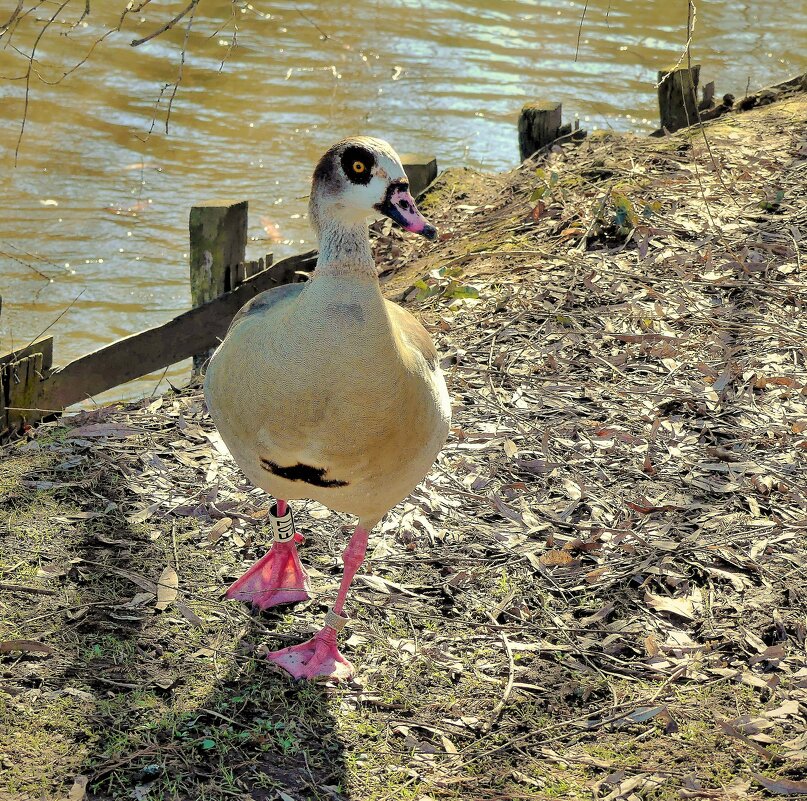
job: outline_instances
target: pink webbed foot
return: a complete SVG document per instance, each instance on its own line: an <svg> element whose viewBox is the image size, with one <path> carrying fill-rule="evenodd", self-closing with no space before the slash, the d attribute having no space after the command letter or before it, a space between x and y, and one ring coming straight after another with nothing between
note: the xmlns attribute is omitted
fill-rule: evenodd
<svg viewBox="0 0 807 801"><path fill-rule="evenodd" d="M275 541L267 554L250 567L248 571L228 588L225 597L250 603L261 609L267 609L274 606L308 600L311 596L309 578L299 559L295 542L303 539L296 533L294 538L285 542Z"/></svg>
<svg viewBox="0 0 807 801"><path fill-rule="evenodd" d="M337 680L349 680L353 675L354 669L350 662L339 652L336 643L336 630L326 626L311 639L304 643L268 653L266 658L284 669L295 679L310 679L318 677L325 677Z"/></svg>

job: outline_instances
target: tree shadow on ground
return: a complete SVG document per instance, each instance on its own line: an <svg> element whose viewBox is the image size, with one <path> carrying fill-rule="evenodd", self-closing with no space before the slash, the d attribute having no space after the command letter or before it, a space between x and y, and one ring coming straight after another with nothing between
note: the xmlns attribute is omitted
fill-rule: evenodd
<svg viewBox="0 0 807 801"><path fill-rule="evenodd" d="M2 640L29 640L43 645L0 654L0 714L7 737L0 737L2 783L16 798L65 797L73 787L86 787L86 798L275 798L280 791L293 798L340 799L345 782L343 750L323 685L295 683L270 667L252 645L272 636L272 616L252 617L243 605L222 600L223 584L213 551L199 550L199 519L141 519L129 512L141 495L134 476L106 450L82 440L41 440L38 453L0 493L0 527L7 531L0 547ZM160 610L157 598L161 580L173 596L168 566L179 572L178 593Z"/></svg>

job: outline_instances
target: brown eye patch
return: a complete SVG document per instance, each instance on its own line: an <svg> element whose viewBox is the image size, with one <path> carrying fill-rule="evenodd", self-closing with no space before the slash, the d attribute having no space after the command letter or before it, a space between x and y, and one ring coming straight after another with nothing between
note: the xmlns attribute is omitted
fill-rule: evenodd
<svg viewBox="0 0 807 801"><path fill-rule="evenodd" d="M365 185L369 183L372 177L372 168L375 164L375 159L372 153L359 146L351 145L344 150L341 157L341 162L343 170L348 179L353 183Z"/></svg>

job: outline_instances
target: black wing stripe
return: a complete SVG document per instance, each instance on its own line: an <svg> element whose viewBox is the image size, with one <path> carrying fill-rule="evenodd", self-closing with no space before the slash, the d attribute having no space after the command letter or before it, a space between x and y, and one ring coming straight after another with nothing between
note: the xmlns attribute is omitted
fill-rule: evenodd
<svg viewBox="0 0 807 801"><path fill-rule="evenodd" d="M261 458L262 467L269 472L279 477L292 481L300 481L313 486L326 488L347 486L349 482L338 480L324 478L326 472L325 468L317 468L299 463L292 466L281 466L265 458Z"/></svg>

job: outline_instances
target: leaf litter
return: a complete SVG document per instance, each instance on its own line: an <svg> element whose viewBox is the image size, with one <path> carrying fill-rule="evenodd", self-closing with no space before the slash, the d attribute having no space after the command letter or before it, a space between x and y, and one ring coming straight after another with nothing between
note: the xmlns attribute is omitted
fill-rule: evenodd
<svg viewBox="0 0 807 801"><path fill-rule="evenodd" d="M554 148L541 159L498 177L450 169L422 202L444 235L434 250L380 225L373 234L385 292L412 305L437 340L455 409L450 439L426 480L372 532L367 563L354 585L345 650L359 671L348 686L296 685L267 666L261 655L315 631L338 586L350 520L313 503L296 505L315 594L310 603L257 616L223 599L223 588L268 547L267 498L244 480L212 427L198 387L53 422L4 447L0 495L1 691L5 735L0 735L0 775L18 798L76 793L106 797L391 798L751 798L804 793L806 766L807 370L803 244L807 228L801 100L778 103L708 125L710 152L694 130L659 140L605 134Z"/></svg>

